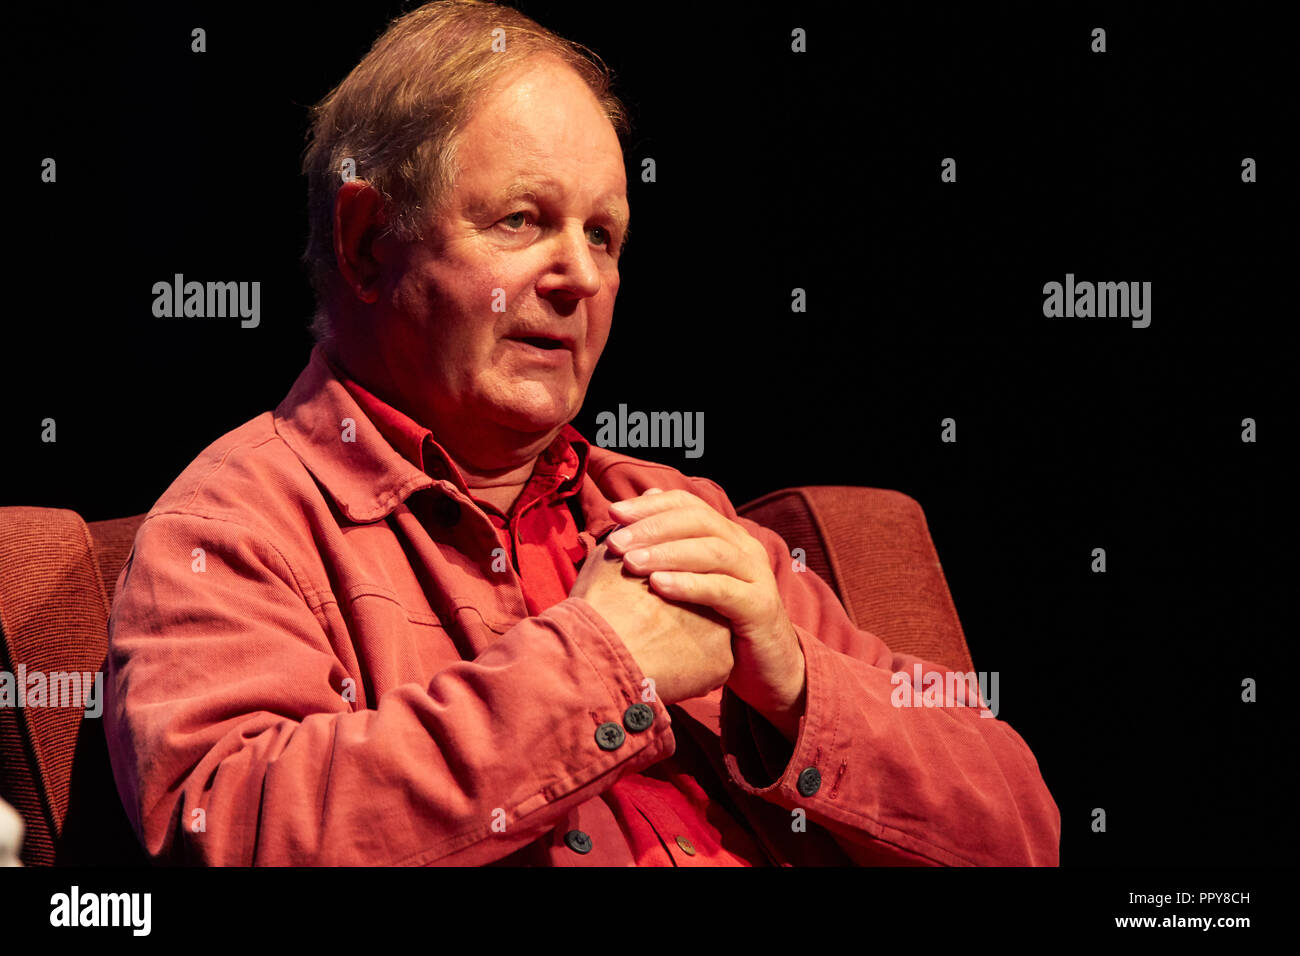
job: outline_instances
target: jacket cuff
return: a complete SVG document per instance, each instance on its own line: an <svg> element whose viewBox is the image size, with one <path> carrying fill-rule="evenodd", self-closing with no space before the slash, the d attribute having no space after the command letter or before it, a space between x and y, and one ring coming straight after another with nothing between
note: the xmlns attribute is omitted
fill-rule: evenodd
<svg viewBox="0 0 1300 956"><path fill-rule="evenodd" d="M793 745L765 718L726 687L723 692L720 719L725 764L734 783L747 793L786 805L796 805L807 801L799 788L802 774L805 790L814 777L805 772L813 768L819 777L825 770L818 762L836 722L839 706L829 674L827 656L832 652L800 625L794 624L803 651L806 671L805 707Z"/></svg>
<svg viewBox="0 0 1300 956"><path fill-rule="evenodd" d="M612 718L605 712L592 715L627 727L627 709L639 703L649 706L654 717L645 732L633 731L624 736L663 745L650 763L671 757L676 748L670 712L662 701L649 690L652 685L618 634L600 613L584 599L570 596L543 612L542 616L554 616L566 609L591 626L600 641L590 642L582 629L570 629L565 633L581 647L598 679L605 682L608 695L615 708Z"/></svg>

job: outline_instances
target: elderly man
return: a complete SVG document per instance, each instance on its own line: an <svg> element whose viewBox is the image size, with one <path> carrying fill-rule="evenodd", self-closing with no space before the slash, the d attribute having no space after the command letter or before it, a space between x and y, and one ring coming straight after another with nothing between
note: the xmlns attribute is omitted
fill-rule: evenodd
<svg viewBox="0 0 1300 956"><path fill-rule="evenodd" d="M797 573L779 536L739 516L717 484L589 445L568 423L577 414L610 329L629 217L620 134L627 126L604 71L578 49L508 8L465 2L429 4L397 20L350 76L318 108L307 163L313 221L308 257L320 301L312 359L282 404L214 442L168 489L142 524L111 615L109 743L119 790L142 843L154 859L219 864L534 864L539 865L1056 864L1060 816L1025 742L976 698L937 708L892 707L893 677L916 664L852 625L828 587L812 573Z"/></svg>

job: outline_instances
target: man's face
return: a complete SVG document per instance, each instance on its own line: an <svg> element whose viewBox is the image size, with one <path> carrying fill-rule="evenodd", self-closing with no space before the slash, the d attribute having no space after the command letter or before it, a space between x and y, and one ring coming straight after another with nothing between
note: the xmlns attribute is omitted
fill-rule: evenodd
<svg viewBox="0 0 1300 956"><path fill-rule="evenodd" d="M557 429L577 414L609 333L619 281L617 257L629 216L622 154L616 133L581 78L558 62L545 58L523 68L481 102L459 140L458 164L461 172L446 209L425 232L425 241L401 246L396 253L381 334L390 334L390 363L403 366L411 379L403 385L423 392L418 403L437 420L422 423L434 428L484 421L532 436Z"/></svg>

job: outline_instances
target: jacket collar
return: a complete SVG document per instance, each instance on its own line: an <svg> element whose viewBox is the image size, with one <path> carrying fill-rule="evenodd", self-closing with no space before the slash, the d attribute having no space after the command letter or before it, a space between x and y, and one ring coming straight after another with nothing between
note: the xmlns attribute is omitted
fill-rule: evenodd
<svg viewBox="0 0 1300 956"><path fill-rule="evenodd" d="M384 517L412 493L434 486L435 482L390 446L329 368L319 345L312 349L310 361L274 413L275 430L353 522L370 522Z"/></svg>
<svg viewBox="0 0 1300 956"><path fill-rule="evenodd" d="M413 493L438 486L445 494L464 495L450 477L432 478L393 447L332 370L319 344L312 349L309 363L273 414L276 431L352 522L370 522L384 518ZM609 502L586 471L592 447L577 431L567 424L560 434L574 450L582 479L578 494L588 533L598 539L617 525L608 515ZM557 452L564 445L558 438L547 453Z"/></svg>

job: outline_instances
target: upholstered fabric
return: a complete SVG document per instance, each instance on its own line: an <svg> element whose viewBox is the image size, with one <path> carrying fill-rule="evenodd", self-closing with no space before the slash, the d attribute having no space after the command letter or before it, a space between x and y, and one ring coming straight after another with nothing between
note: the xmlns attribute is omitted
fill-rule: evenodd
<svg viewBox="0 0 1300 956"><path fill-rule="evenodd" d="M0 507L0 669L16 675L20 664L29 672L102 672L107 648L107 620L113 586L142 515L88 525L71 510L31 507ZM122 827L130 828L119 806L99 720L86 719L84 709L74 706L0 707L0 795L20 812L27 826L20 857L26 865L97 861L96 847L122 847Z"/></svg>
<svg viewBox="0 0 1300 956"><path fill-rule="evenodd" d="M832 585L855 624L880 636L894 650L965 671L973 670L963 634L919 504L900 492L857 487L806 487L776 491L738 509L741 514L778 532L792 548L803 548L806 565ZM14 674L20 662L30 671L102 671L107 648L107 617L117 579L143 515L86 524L73 510L31 507L0 507L0 668ZM74 707L0 708L0 795L22 814L27 828L20 857L26 865L143 861L122 810L104 750L102 725Z"/></svg>
<svg viewBox="0 0 1300 956"><path fill-rule="evenodd" d="M107 649L106 623L109 605L94 556L92 538L80 516L69 510L28 507L0 508L0 628L4 636L4 670L16 674L21 664L29 672L101 672ZM72 760L84 713L75 707L0 707L0 746L3 750L3 796L21 812L28 824L23 855L24 862L53 863L55 838L66 815Z"/></svg>
<svg viewBox="0 0 1300 956"><path fill-rule="evenodd" d="M137 530L144 517L140 515L89 523L88 528L94 543L95 556L110 608L114 597L118 577L129 553Z"/></svg>
<svg viewBox="0 0 1300 956"><path fill-rule="evenodd" d="M737 509L742 515L777 531L792 549L803 548L807 566L830 583L854 624L877 635L896 653L909 654L965 673L974 670L965 638L921 507L914 499L897 491L864 487L811 486L776 491Z"/></svg>

